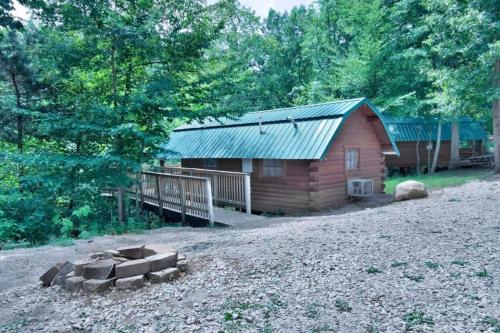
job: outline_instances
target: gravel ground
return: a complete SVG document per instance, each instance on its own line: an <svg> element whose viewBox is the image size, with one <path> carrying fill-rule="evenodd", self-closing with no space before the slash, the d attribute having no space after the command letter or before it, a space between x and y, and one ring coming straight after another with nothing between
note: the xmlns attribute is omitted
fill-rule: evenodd
<svg viewBox="0 0 500 333"><path fill-rule="evenodd" d="M98 332L221 332L398 332L409 330L420 332L500 332L500 178L492 178L487 181L473 182L460 187L434 191L428 199L416 200L332 216L277 218L261 227L238 229L212 229L166 228L145 234L96 238L90 243L80 240L76 245L64 248L51 246L0 252L0 331L30 331L63 332L75 330ZM39 288L35 281L44 269L63 259L73 260L83 258L96 251L145 241L170 243L191 259L191 272L174 283L148 286L141 290L130 292L111 291L100 295L71 294L63 290Z"/></svg>

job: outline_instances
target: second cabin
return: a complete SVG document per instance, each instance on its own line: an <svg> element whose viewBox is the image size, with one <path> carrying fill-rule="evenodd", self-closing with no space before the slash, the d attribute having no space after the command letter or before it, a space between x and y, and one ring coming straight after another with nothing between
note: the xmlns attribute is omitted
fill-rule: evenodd
<svg viewBox="0 0 500 333"><path fill-rule="evenodd" d="M438 121L432 119L410 118L385 118L390 132L397 144L400 151L400 156L387 156L386 162L386 166L391 169L396 169L400 171L412 169L417 169L426 170L430 169L437 145ZM459 139L460 143L459 154L461 165L467 166L467 162L472 158L487 154L486 145L488 135L479 122L467 117L463 117L458 121L459 131ZM442 128L441 139L437 162L437 168L448 168L450 163L451 151L451 122L442 122Z"/></svg>
<svg viewBox="0 0 500 333"><path fill-rule="evenodd" d="M399 155L398 150L377 108L366 98L248 113L237 119L224 118L181 126L173 131L165 147L169 153L168 157L181 157L181 167L244 172L251 174L251 207L254 212L294 213L310 210L319 210L341 205L351 196L383 192L385 154Z"/></svg>

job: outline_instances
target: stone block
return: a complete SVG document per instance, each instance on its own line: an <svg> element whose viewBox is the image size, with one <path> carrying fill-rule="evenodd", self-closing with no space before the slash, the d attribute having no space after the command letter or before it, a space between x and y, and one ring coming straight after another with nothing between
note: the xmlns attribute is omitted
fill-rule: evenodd
<svg viewBox="0 0 500 333"><path fill-rule="evenodd" d="M94 263L90 264L84 266L83 271L83 277L86 279L98 279L102 280L107 279L114 276L114 270L115 264L112 259L107 259L105 260L100 260Z"/></svg>
<svg viewBox="0 0 500 333"><path fill-rule="evenodd" d="M139 259L137 260L131 260L127 262L117 265L115 269L115 274L117 278L125 278L134 276L147 274L150 270L150 262L144 259Z"/></svg>
<svg viewBox="0 0 500 333"><path fill-rule="evenodd" d="M120 257L123 255L117 250L113 249L109 249L102 252L110 254L114 257Z"/></svg>
<svg viewBox="0 0 500 333"><path fill-rule="evenodd" d="M122 290L132 290L142 288L144 285L144 275L137 275L139 276L134 276L126 278L121 278L116 280L115 285L117 289Z"/></svg>
<svg viewBox="0 0 500 333"><path fill-rule="evenodd" d="M150 271L155 272L155 271L159 271L170 267L175 267L177 260L177 252L172 252L168 253L162 253L150 256L144 259L150 262Z"/></svg>
<svg viewBox="0 0 500 333"><path fill-rule="evenodd" d="M41 282L43 287L49 287L51 284L53 280L59 271L59 269L55 266L53 266L42 275L39 279Z"/></svg>
<svg viewBox="0 0 500 333"><path fill-rule="evenodd" d="M131 260L124 257L113 257L113 260L118 264L119 264L126 262Z"/></svg>
<svg viewBox="0 0 500 333"><path fill-rule="evenodd" d="M148 273L149 278L152 283L160 283L170 281L176 279L179 275L180 274L179 269L175 268L168 268L166 269L161 271Z"/></svg>
<svg viewBox="0 0 500 333"><path fill-rule="evenodd" d="M130 246L118 248L118 252L122 255L127 258L134 259L142 259L144 256L143 252L145 245L140 245L142 246Z"/></svg>
<svg viewBox="0 0 500 333"><path fill-rule="evenodd" d="M176 266L179 270L179 271L183 272L187 272L188 270L188 262L185 258L184 260L178 260L176 264Z"/></svg>
<svg viewBox="0 0 500 333"><path fill-rule="evenodd" d="M40 276L40 281L42 282L42 286L46 287L50 287L52 284L52 282L59 272L66 264L68 262L60 262L55 265L48 270Z"/></svg>
<svg viewBox="0 0 500 333"><path fill-rule="evenodd" d="M72 276L74 277L70 277L66 278L65 283L65 285L64 285L67 290L73 292L82 289L83 285L83 282L86 280L81 276Z"/></svg>
<svg viewBox="0 0 500 333"><path fill-rule="evenodd" d="M69 273L73 272L74 268L74 264L70 262L66 262L64 265L58 272L54 278L51 284L51 286L56 285L64 286L66 278Z"/></svg>
<svg viewBox="0 0 500 333"><path fill-rule="evenodd" d="M84 291L91 292L101 292L111 287L115 278L110 278L112 279L102 279L104 280L98 279L91 279L83 281L83 282L82 286Z"/></svg>
<svg viewBox="0 0 500 333"><path fill-rule="evenodd" d="M101 259L99 260L105 259L109 259L113 257L112 254L105 252L98 252L90 256L91 259Z"/></svg>
<svg viewBox="0 0 500 333"><path fill-rule="evenodd" d="M74 262L74 275L77 276L83 276L84 268L87 265L97 262L97 260L90 259L86 259L84 260L78 260Z"/></svg>
<svg viewBox="0 0 500 333"><path fill-rule="evenodd" d="M164 253L168 253L177 252L175 249L169 246L162 244L147 244L144 248L144 257L146 257L158 254Z"/></svg>

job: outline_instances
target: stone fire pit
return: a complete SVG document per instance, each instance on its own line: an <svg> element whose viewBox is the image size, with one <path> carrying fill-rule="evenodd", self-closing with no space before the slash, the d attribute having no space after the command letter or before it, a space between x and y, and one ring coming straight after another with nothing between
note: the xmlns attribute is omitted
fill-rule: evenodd
<svg viewBox="0 0 500 333"><path fill-rule="evenodd" d="M162 244L150 244L148 245L130 246L96 253L88 259L71 262L58 263L43 274L40 278L41 283L43 287L60 286L72 292L82 290L89 292L101 292L113 286L120 290L131 290L143 287L148 280L152 283L160 283L174 280L188 270L188 262L185 256L179 254L177 250Z"/></svg>

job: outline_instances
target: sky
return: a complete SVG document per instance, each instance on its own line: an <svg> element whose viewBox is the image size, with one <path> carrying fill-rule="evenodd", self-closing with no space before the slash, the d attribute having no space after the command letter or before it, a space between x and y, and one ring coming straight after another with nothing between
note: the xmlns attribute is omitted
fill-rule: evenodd
<svg viewBox="0 0 500 333"><path fill-rule="evenodd" d="M281 12L285 11L289 11L295 6L304 5L306 6L312 3L315 0L240 0L240 3L247 7L251 8L255 11L258 16L263 17L267 17L268 12L270 8L274 9ZM25 8L18 3L17 0L14 0L15 16L25 19L29 16ZM208 0L207 3L213 3L218 0Z"/></svg>
<svg viewBox="0 0 500 333"><path fill-rule="evenodd" d="M270 8L274 9L281 12L291 10L295 6L303 5L307 6L313 2L313 0L240 0L240 3L247 7L251 7L256 13L258 15L262 17L267 17L268 12Z"/></svg>

